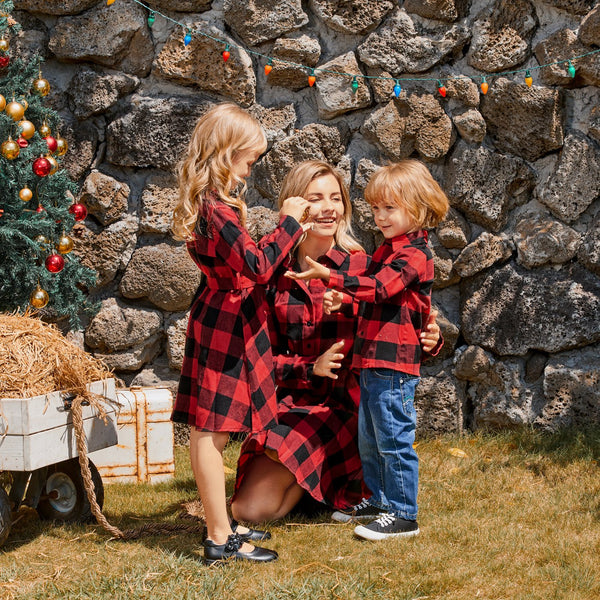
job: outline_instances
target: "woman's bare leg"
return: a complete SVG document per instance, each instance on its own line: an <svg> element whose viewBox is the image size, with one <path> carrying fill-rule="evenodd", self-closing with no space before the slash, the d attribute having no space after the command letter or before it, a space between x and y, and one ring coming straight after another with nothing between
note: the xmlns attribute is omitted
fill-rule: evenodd
<svg viewBox="0 0 600 600"><path fill-rule="evenodd" d="M301 498L304 492L292 473L281 463L273 460L264 454L258 454L250 461L242 483L231 506L233 518L252 523L279 519L288 514Z"/></svg>
<svg viewBox="0 0 600 600"><path fill-rule="evenodd" d="M192 468L200 497L204 508L207 531L207 538L219 545L226 543L228 537L232 532L226 504L225 477L222 453L229 436L228 432L207 432L199 431L192 427L190 433L190 455ZM253 546L249 544L245 544L239 549L243 552L248 552L252 550Z"/></svg>

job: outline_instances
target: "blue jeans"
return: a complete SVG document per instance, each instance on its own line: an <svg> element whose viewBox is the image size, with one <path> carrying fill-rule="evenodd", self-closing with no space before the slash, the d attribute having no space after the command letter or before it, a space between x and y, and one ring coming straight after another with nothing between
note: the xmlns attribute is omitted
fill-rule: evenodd
<svg viewBox="0 0 600 600"><path fill-rule="evenodd" d="M408 520L417 520L418 458L413 446L416 427L416 414L414 406L414 396L419 377L388 369L364 368L361 372L361 392L358 423L358 443L365 482L373 494L369 501L373 505L385 511Z"/></svg>

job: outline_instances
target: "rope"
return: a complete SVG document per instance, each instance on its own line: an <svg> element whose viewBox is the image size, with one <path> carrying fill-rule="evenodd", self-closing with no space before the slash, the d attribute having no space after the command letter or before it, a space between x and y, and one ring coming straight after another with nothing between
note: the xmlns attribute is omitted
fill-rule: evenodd
<svg viewBox="0 0 600 600"><path fill-rule="evenodd" d="M111 525L104 515L96 499L95 488L92 478L87 455L87 444L83 424L82 405L84 401L94 407L102 419L106 420L106 414L98 398L91 394L80 395L73 400L71 407L72 419L75 432L79 461L82 477L92 513L100 525L112 535L112 539L131 540L150 535L164 535L176 532L203 533L204 529L203 524L148 523L138 528L122 531L118 527Z"/></svg>

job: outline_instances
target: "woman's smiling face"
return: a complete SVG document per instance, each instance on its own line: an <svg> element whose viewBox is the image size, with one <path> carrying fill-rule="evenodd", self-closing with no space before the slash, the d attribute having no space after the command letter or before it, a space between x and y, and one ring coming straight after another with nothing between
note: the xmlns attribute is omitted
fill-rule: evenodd
<svg viewBox="0 0 600 600"><path fill-rule="evenodd" d="M321 237L333 237L337 230L340 220L344 214L344 204L339 184L336 178L329 174L313 179L306 190L304 197L311 204L307 221L313 224L312 230L309 230L309 235L313 235Z"/></svg>

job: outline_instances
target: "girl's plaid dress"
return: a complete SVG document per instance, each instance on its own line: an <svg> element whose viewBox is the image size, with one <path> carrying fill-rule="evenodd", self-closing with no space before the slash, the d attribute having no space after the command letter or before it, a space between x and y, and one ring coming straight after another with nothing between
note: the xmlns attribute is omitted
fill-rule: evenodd
<svg viewBox="0 0 600 600"><path fill-rule="evenodd" d="M297 482L317 501L326 503L336 508L346 508L360 502L361 498L370 495L362 480L362 471L357 445L357 411L360 393L358 378L350 369L356 325L355 304L329 315L323 313L323 296L327 288L321 280L295 281L282 276L286 269L281 267L269 293L273 306L272 334L278 402L277 425L271 430L251 434L244 442L238 464L236 490L240 486L252 457L269 449L276 451L281 462L296 478ZM316 359L336 342L344 340L345 344L342 352L346 354L336 380L312 376L312 369ZM363 253L349 254L335 247L318 260L332 269L363 271L369 258ZM293 259L288 268L299 270Z"/></svg>
<svg viewBox="0 0 600 600"><path fill-rule="evenodd" d="M192 306L188 325L182 371L172 417L173 421L186 423L205 431L259 431L276 425L277 406L273 373L273 360L267 324L268 307L265 296L265 285L302 234L302 228L293 217L283 217L275 231L256 244L241 225L237 210L212 196L205 202L197 224L194 240L186 244L190 255L205 275L205 286Z"/></svg>

